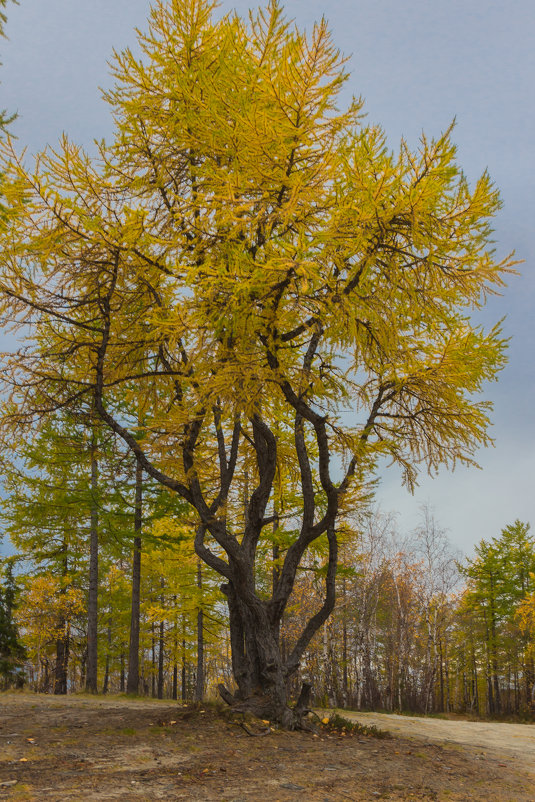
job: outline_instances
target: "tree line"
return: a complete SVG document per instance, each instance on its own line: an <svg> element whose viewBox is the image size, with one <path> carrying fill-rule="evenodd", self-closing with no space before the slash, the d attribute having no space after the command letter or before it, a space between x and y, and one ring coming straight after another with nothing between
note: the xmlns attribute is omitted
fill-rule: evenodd
<svg viewBox="0 0 535 802"><path fill-rule="evenodd" d="M474 556L464 559L451 548L446 537L428 510L423 511L421 526L407 538L399 540L388 516L372 515L357 540L356 555L349 562L338 581L338 607L302 667L315 681L319 702L348 708L424 713L459 713L486 716L534 715L535 543L528 524L518 520L503 529L501 534L475 545ZM312 599L314 584L308 578L305 596Z"/></svg>
<svg viewBox="0 0 535 802"><path fill-rule="evenodd" d="M193 547L194 520L186 507L140 472L120 442L102 430L96 437L88 421L63 417L58 425L48 427L5 467L4 531L8 533L17 553L3 561L0 595L0 673L4 687L26 685L36 691L60 694L85 689L102 693L127 691L162 698L197 700L216 693L217 684L233 682L228 613L218 575L201 562ZM531 713L535 685L533 635L535 631L535 542L526 523L515 521L498 536L476 545L474 556L465 560L453 550L430 510L424 507L420 527L403 539L396 531L395 516L382 513L369 502L364 512L349 516L338 533L340 556L334 613L311 641L288 691L295 693L303 682L312 684L315 704L364 709L420 712L456 712L490 715ZM280 627L281 653L288 653L308 620L320 606L328 561L327 544L319 544L302 566ZM277 576L285 540L291 542L292 530L279 524L256 579L258 592L267 595ZM95 638L96 654L93 663L88 659L91 637ZM92 582L96 583L96 610L89 604ZM97 574L92 578L92 561L96 535Z"/></svg>

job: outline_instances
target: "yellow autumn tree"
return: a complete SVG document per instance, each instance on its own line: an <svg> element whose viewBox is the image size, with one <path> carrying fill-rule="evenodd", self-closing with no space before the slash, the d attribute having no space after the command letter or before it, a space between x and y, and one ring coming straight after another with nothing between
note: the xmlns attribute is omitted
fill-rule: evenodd
<svg viewBox="0 0 535 802"><path fill-rule="evenodd" d="M340 111L340 91L349 76L324 20L307 36L287 21L277 0L244 19L232 13L220 18L211 0L157 0L151 11L148 33L140 35L141 57L127 50L115 56L115 87L106 95L116 122L114 137L94 160L66 138L27 167L9 143L4 150L5 194L9 207L0 250L2 316L28 341L3 361L6 402L1 429L6 443L62 406L91 410L129 446L146 473L186 499L197 518L195 553L222 577L229 609L235 693L220 689L226 700L290 727L300 726L308 702L308 686L292 709L285 690L307 646L334 607L337 554L336 522L351 492L352 505L380 455L401 466L407 485L413 486L419 468L472 462L475 449L488 443L488 404L478 398L483 385L504 366L504 343L497 328L486 331L472 324L470 313L501 285L512 260L495 261L490 244L490 220L499 207L499 195L486 174L471 187L457 164L450 131L411 150L404 142L392 153L380 128L363 124L359 99ZM312 543L322 537L328 544L324 599L282 656L278 630L299 566ZM256 592L256 562L277 517L274 484L282 459L299 492L284 512L289 537L269 594Z"/></svg>
<svg viewBox="0 0 535 802"><path fill-rule="evenodd" d="M48 691L54 685L55 662L57 658L57 642L69 643L71 627L85 613L85 601L83 592L71 584L68 577L59 578L49 573L24 577L22 601L16 615L16 620L22 634L22 638L30 659L36 667L37 676L32 677L38 690Z"/></svg>
<svg viewBox="0 0 535 802"><path fill-rule="evenodd" d="M531 675L529 679L533 677L533 668L535 661L535 594L530 594L521 600L515 612L515 621L520 629L521 635L525 638L524 655L524 662L528 669L527 673ZM531 685L530 698L532 711L535 707L535 682ZM535 580L535 576L532 574L532 580Z"/></svg>

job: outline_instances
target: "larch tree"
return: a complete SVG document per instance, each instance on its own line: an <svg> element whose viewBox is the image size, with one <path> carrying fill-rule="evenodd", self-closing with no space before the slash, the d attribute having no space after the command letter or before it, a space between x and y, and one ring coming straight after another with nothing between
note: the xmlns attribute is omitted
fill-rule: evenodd
<svg viewBox="0 0 535 802"><path fill-rule="evenodd" d="M533 661L529 646L529 632L519 627L526 602L534 592L535 580L535 547L529 524L517 520L502 530L500 536L487 541L483 540L475 547L475 557L467 560L460 570L468 582L463 604L472 615L474 624L479 628L479 640L485 651L487 686L487 708L490 713L505 713L501 698L503 690L508 694L512 684L512 680L503 678L513 674L515 688L521 677L524 688L524 703L529 705L534 680L533 673ZM519 698L514 705L518 710Z"/></svg>
<svg viewBox="0 0 535 802"><path fill-rule="evenodd" d="M503 367L505 344L497 327L487 331L472 324L470 314L501 286L512 260L496 261L489 240L500 197L486 174L471 188L456 162L450 131L411 150L404 141L393 154L379 128L362 124L360 100L340 111L340 91L349 76L323 20L307 36L286 21L277 0L244 20L232 13L219 19L211 0L158 0L152 9L148 34L140 34L141 57L127 50L115 56L115 88L106 94L116 122L114 139L93 159L66 139L27 167L9 143L3 152L8 214L0 248L2 309L4 325L19 325L24 346L4 359L3 437L17 439L60 407L92 409L129 446L145 473L181 496L196 514L195 553L220 575L229 610L235 693L221 688L224 699L291 728L302 726L308 688L291 708L286 689L310 640L334 608L338 520L347 504L355 505L380 456L399 465L410 488L420 467L473 463L475 449L488 443L488 403L477 399L483 385ZM317 539L327 540L328 555L324 599L283 657L279 643L280 624L301 562ZM294 534L279 563L270 592L256 588L256 565L277 519L275 482L282 460L301 491L284 512Z"/></svg>
<svg viewBox="0 0 535 802"><path fill-rule="evenodd" d="M32 577L45 575L57 588L60 595L66 596L72 587L81 584L81 573L87 574L84 532L87 528L88 508L86 487L82 484L84 471L82 438L72 422L63 415L61 422L49 419L36 435L35 440L21 443L15 453L4 451L2 455L2 481L3 495L0 517L4 531L26 565L22 572ZM64 606L59 601L54 612L59 618L50 622L49 635L53 628L55 636L54 693L67 694L67 674L71 645L70 622L63 616ZM47 609L47 613L52 619L52 611Z"/></svg>

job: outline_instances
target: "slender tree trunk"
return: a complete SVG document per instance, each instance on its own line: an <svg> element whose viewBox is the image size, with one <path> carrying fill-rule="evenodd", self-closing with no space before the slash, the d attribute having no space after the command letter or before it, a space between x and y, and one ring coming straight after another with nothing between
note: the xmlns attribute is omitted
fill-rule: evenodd
<svg viewBox="0 0 535 802"><path fill-rule="evenodd" d="M342 585L343 600L342 617L342 652L343 672L342 685L343 703L346 708L348 705L348 649L347 626L347 608L346 585L346 578L343 576Z"/></svg>
<svg viewBox="0 0 535 802"><path fill-rule="evenodd" d="M204 694L204 627L202 601L202 571L200 558L197 562L197 585L199 592L199 604L197 614L197 667L196 674L195 701L201 702Z"/></svg>
<svg viewBox="0 0 535 802"><path fill-rule="evenodd" d="M87 648L85 648L82 653L81 659L80 674L80 688L84 688L86 684L87 662Z"/></svg>
<svg viewBox="0 0 535 802"><path fill-rule="evenodd" d="M187 696L186 673L186 650L185 627L185 618L183 612L182 617L182 644L181 667L181 697L182 701L186 701Z"/></svg>
<svg viewBox="0 0 535 802"><path fill-rule="evenodd" d="M68 660L69 660L69 632L66 620L62 618L59 623L59 627L62 633L60 637L56 640L56 660L54 676L54 695L63 695L67 693Z"/></svg>
<svg viewBox="0 0 535 802"><path fill-rule="evenodd" d="M56 659L54 683L54 695L63 695L67 693L68 675L68 666L70 647L70 629L67 621L63 615L58 623L58 628L61 634L56 641ZM67 589L65 583L68 572L67 544L64 540L62 543L62 579L64 580L61 585L60 595L65 596Z"/></svg>
<svg viewBox="0 0 535 802"><path fill-rule="evenodd" d="M98 552L99 548L98 537L98 469L96 436L95 429L92 427L91 440L91 498L90 521L90 549L89 572L88 615L87 640L87 657L86 690L93 693L97 693L98 652L98 645L97 641L98 633Z"/></svg>
<svg viewBox="0 0 535 802"><path fill-rule="evenodd" d="M107 647L105 665L105 673L102 693L107 694L109 689L110 669L111 646L112 642L112 636L111 619L108 620L107 635Z"/></svg>
<svg viewBox="0 0 535 802"><path fill-rule="evenodd" d="M444 673L443 650L442 638L439 641L439 664L440 672L439 676L440 698L440 712L444 712L445 700Z"/></svg>
<svg viewBox="0 0 535 802"><path fill-rule="evenodd" d="M41 681L40 691L43 693L48 693L49 689L50 679L49 666L49 662L47 658L43 658L45 659L41 661L44 668L44 674Z"/></svg>
<svg viewBox="0 0 535 802"><path fill-rule="evenodd" d="M529 710L533 699L535 685L534 682L534 676L535 674L533 657L530 656L527 662L526 673L527 680L526 685L526 704Z"/></svg>
<svg viewBox="0 0 535 802"><path fill-rule="evenodd" d="M444 646L445 655L444 659L445 681L446 694L445 695L445 712L449 713L451 709L450 677L448 646L448 643L446 639Z"/></svg>
<svg viewBox="0 0 535 802"><path fill-rule="evenodd" d="M120 660L120 692L124 694L126 686L125 667L125 656L123 651L121 651Z"/></svg>
<svg viewBox="0 0 535 802"><path fill-rule="evenodd" d="M141 465L136 461L135 503L134 518L134 540L133 549L132 582L131 614L128 665L127 693L137 694L139 689L139 648L140 626L140 599L141 577L141 542L142 520L142 482L143 478Z"/></svg>
<svg viewBox="0 0 535 802"><path fill-rule="evenodd" d="M157 695L158 699L163 699L164 675L164 623L162 620L159 625L159 642L158 665L158 672Z"/></svg>
<svg viewBox="0 0 535 802"><path fill-rule="evenodd" d="M155 627L154 622L151 625L151 694L152 698L156 698L156 644Z"/></svg>
<svg viewBox="0 0 535 802"><path fill-rule="evenodd" d="M479 688L479 684L477 666L474 659L473 668L473 695L475 706L475 708L479 714L480 712L480 707L481 705L480 701Z"/></svg>
<svg viewBox="0 0 535 802"><path fill-rule="evenodd" d="M178 697L178 665L175 657L173 665L172 691L172 699L177 701Z"/></svg>
<svg viewBox="0 0 535 802"><path fill-rule="evenodd" d="M178 665L177 661L178 651L178 636L177 627L176 604L177 599L175 594L173 598L175 614L174 615L173 638L173 668L172 691L172 700L178 700Z"/></svg>
<svg viewBox="0 0 535 802"><path fill-rule="evenodd" d="M273 563L272 572L272 595L274 596L276 592L280 577L280 570L278 562L280 557L280 552L279 545L274 539L272 550L272 559ZM276 503L274 501L273 512L273 532L274 538L279 526L279 511ZM280 627L281 623L279 621L277 637L280 641Z"/></svg>

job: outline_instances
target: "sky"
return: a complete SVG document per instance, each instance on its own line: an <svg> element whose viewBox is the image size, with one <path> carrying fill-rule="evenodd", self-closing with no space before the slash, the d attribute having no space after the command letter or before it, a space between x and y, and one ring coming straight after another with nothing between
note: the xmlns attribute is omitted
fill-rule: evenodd
<svg viewBox="0 0 535 802"><path fill-rule="evenodd" d="M470 556L475 543L498 535L503 527L517 519L535 524L535 359L534 314L535 291L533 230L535 187L535 5L532 0L402 0L289 0L285 4L286 15L308 29L323 16L327 17L336 44L349 59L345 98L363 96L368 120L385 128L391 148L397 149L401 136L414 148L422 132L436 137L456 119L453 138L458 147L458 160L471 182L487 169L503 197L503 207L495 221L495 249L500 258L515 250L517 258L525 261L500 298L493 298L479 318L487 326L505 317L504 332L510 340L508 365L497 382L487 386L484 397L494 403L492 434L496 447L479 451L477 459L482 469L461 469L432 478L423 475L414 497L402 488L398 471L384 467L376 498L384 509L397 511L400 531L407 532L419 524L422 504L428 504L453 544ZM22 0L19 5L8 5L7 41L0 41L0 107L20 114L10 130L31 154L56 143L63 133L91 150L93 140L111 137L112 125L108 107L101 99L100 89L111 85L108 63L114 50L136 45L135 27L145 29L150 3L144 0ZM252 2L222 0L219 12L246 13Z"/></svg>

